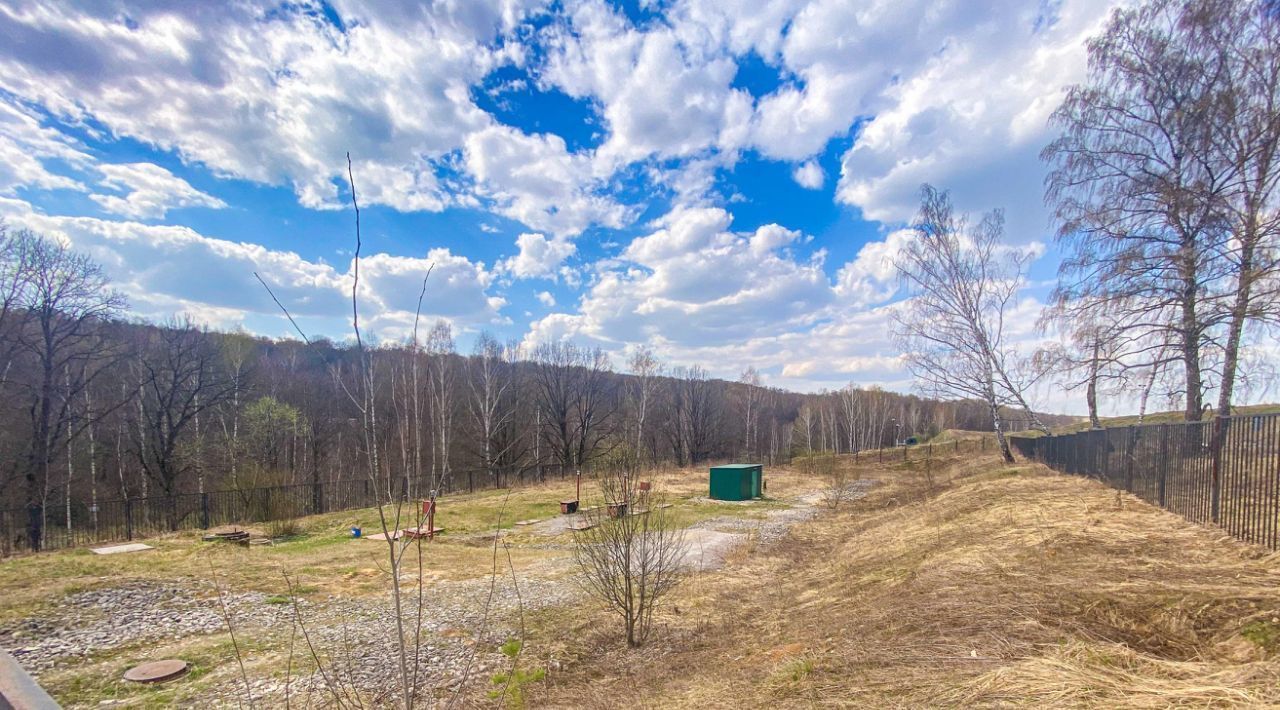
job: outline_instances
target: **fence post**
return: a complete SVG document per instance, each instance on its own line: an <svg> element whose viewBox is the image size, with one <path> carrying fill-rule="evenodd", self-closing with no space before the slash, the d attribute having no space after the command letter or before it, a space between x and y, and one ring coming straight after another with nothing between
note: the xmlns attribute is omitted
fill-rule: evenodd
<svg viewBox="0 0 1280 710"><path fill-rule="evenodd" d="M205 530L209 529L210 525L210 515L209 496L208 492L201 492L201 527Z"/></svg>
<svg viewBox="0 0 1280 710"><path fill-rule="evenodd" d="M1210 493L1211 517L1212 522L1216 524L1220 523L1221 483L1222 463L1222 453L1225 445L1228 428L1228 418L1216 415L1213 423L1214 431L1211 439L1212 445L1212 472Z"/></svg>
<svg viewBox="0 0 1280 710"><path fill-rule="evenodd" d="M314 483L313 492L313 510L318 514L324 513L323 483L319 481Z"/></svg>
<svg viewBox="0 0 1280 710"><path fill-rule="evenodd" d="M468 470L467 474L468 476L468 488L470 493L475 493L474 478L474 470Z"/></svg>
<svg viewBox="0 0 1280 710"><path fill-rule="evenodd" d="M126 498L124 502L124 512L125 522L126 540L133 540L133 526L132 503L132 499Z"/></svg>
<svg viewBox="0 0 1280 710"><path fill-rule="evenodd" d="M1163 425L1161 449L1162 451L1162 461L1158 473L1158 505L1163 508L1166 506L1166 490L1168 465L1166 457L1167 453L1168 424Z"/></svg>
<svg viewBox="0 0 1280 710"><path fill-rule="evenodd" d="M28 543L32 551L39 551L42 546L42 537L43 531L42 527L43 517L43 512L42 505L37 503L32 503L28 508Z"/></svg>
<svg viewBox="0 0 1280 710"><path fill-rule="evenodd" d="M1164 490L1169 462L1168 457L1169 423L1163 423L1161 426L1161 433L1160 454L1158 462L1158 473L1160 484L1160 498L1162 507L1164 500ZM1128 477L1131 481L1133 476L1132 470L1134 465L1133 461L1136 457L1136 451L1132 453L1129 464ZM1132 438L1136 445L1137 435L1141 430L1135 430L1135 436Z"/></svg>

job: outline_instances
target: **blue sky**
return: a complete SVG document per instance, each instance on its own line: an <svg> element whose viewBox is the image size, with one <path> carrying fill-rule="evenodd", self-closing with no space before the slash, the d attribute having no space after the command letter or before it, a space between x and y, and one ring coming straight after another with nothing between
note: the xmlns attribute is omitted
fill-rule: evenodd
<svg viewBox="0 0 1280 710"><path fill-rule="evenodd" d="M911 382L889 338L889 315L899 299L888 260L903 238L922 181L950 189L964 210L1006 209L1010 243L1039 249L1014 334L1031 348L1039 336L1031 327L1058 262L1041 196L1040 150L1053 134L1046 121L1067 86L1084 78L1084 40L1099 30L1111 3L1105 0L850 2L846 0L642 0L619 3L494 0L425 3L244 2L232 8L196 3L18 2L0 8L0 212L7 224L52 234L99 258L141 318L190 317L215 327L287 336L289 327L251 275L260 272L310 333L344 337L353 233L344 154L351 152L366 238L362 300L367 327L382 341L406 338L423 274L432 266L424 317L449 321L464 352L482 329L529 345L564 337L608 349L620 369L632 349L647 344L670 366L700 364L727 379L754 365L770 384L811 391L854 383L909 390Z"/></svg>

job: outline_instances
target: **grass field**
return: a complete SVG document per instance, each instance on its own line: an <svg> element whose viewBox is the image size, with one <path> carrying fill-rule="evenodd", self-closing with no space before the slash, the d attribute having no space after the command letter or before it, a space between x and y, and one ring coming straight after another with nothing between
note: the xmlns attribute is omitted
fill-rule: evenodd
<svg viewBox="0 0 1280 710"><path fill-rule="evenodd" d="M386 569L387 543L352 539L351 526L361 527L366 536L381 530L377 509L362 509L299 519L300 534L265 546L244 547L202 541L199 532L178 533L145 541L156 550L104 557L84 549L27 555L0 561L0 640L7 629L54 617L64 624L66 600L120 588L175 588L211 607L218 593L258 595L243 601L256 616L291 606L289 575L295 597L324 610L344 599L384 607L390 585ZM502 571L524 581L570 586L571 538L567 531L548 533L528 523L557 518L560 500L574 497L573 481L558 481L540 485L441 498L435 523L446 531L425 547L424 579L428 591L455 583L463 596L484 585L494 570L494 530L502 529L503 552ZM220 631L141 641L91 653L81 662L61 662L39 678L64 704L93 706L102 698L118 698L148 706L166 706L234 682L235 668L229 635ZM787 469L769 470L769 498L746 505L707 500L707 470L662 470L645 476L672 506L667 512L674 524L684 527L724 516L752 521L789 504L782 500L811 491L822 484L817 478ZM183 683L157 689L120 683L119 674L132 663L169 655L194 661L196 669ZM280 619L274 617L242 635L240 641L251 650L253 675L264 677L278 676L287 637L278 630ZM599 502L594 480L583 479L584 504ZM450 612L479 607L476 599L449 600ZM108 622L89 610L80 613L89 624ZM400 527L414 526L417 521L405 520Z"/></svg>
<svg viewBox="0 0 1280 710"><path fill-rule="evenodd" d="M993 455L967 454L922 461L859 464L856 475L879 481L866 497L794 525L782 539L767 545L749 538L734 550L724 567L694 574L659 615L652 641L636 651L624 648L616 622L597 605L576 595L529 606L523 617L521 702L530 707L728 707L832 705L866 707L1254 707L1280 704L1280 558L1098 484L1031 464L1002 465ZM371 510L306 520L304 537L266 549L222 548L185 535L159 540L157 551L109 558L68 551L0 563L0 614L10 621L56 607L66 594L134 579L164 579L207 590L211 563L228 588L279 594L281 571L300 574L308 598L376 599L385 588L375 543L349 540L349 524L370 521ZM129 647L43 674L40 678L67 704L89 707L108 697L145 707L200 701L235 704L224 692L237 678L225 632L164 640L158 648ZM558 485L462 497L443 502L439 523L451 532L430 545L432 584L482 582L491 567L490 529L505 504L504 522L549 516L568 486ZM702 501L706 473L671 471L656 477L670 494L683 525L729 517L760 517L787 506L822 483L795 470L773 470L769 475L771 502L748 505ZM563 541L517 525L507 533L514 567L529 598L567 586L571 570ZM196 662L198 672L177 684L145 689L121 686L117 673L142 654L180 655ZM279 681L285 637L279 632L242 635L251 677ZM467 704L490 705L496 674L492 666L463 691Z"/></svg>
<svg viewBox="0 0 1280 710"><path fill-rule="evenodd" d="M576 659L538 691L533 704L552 707L614 707L661 698L663 707L813 706L894 707L1172 707L1275 706L1280 700L1280 566L1278 558L1090 481L1053 473L1038 465L1001 465L992 457L965 457L933 477L918 468L865 468L864 474L882 480L869 496L846 509L800 526L778 547L743 552L737 564L699 577L679 594L662 638L640 653L623 652L588 620L547 619L538 641ZM545 629L568 629L556 637Z"/></svg>

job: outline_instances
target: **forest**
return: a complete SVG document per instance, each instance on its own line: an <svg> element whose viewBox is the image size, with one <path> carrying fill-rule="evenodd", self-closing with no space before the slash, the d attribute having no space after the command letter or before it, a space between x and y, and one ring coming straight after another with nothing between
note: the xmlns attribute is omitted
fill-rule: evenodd
<svg viewBox="0 0 1280 710"><path fill-rule="evenodd" d="M442 481L464 470L536 470L543 466L588 467L605 462L688 465L728 458L774 463L808 451L853 452L951 428L987 430L993 425L984 404L974 401L941 401L851 385L835 391L803 395L761 385L761 375L749 367L735 382L714 378L700 365L667 367L649 348L636 348L620 363L605 352L562 341L528 349L480 332L470 353L459 353L451 326L443 321L422 328L421 337L364 348L323 338L273 339L237 332L216 332L180 318L157 325L128 319L127 302L92 259L46 237L19 229L3 233L3 308L0 312L1 390L7 405L0 414L0 508L39 507L45 511L119 500L365 477L370 457L385 479ZM357 395L362 352L368 357L372 407Z"/></svg>

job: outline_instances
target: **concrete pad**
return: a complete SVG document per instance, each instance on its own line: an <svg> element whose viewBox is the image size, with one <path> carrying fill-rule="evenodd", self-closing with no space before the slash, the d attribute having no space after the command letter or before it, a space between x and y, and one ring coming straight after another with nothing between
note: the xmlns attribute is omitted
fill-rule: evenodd
<svg viewBox="0 0 1280 710"><path fill-rule="evenodd" d="M725 562L725 558L732 549L747 541L748 537L745 533L733 533L714 530L693 528L685 530L685 541L688 547L681 561L681 566L696 570L706 570L720 568Z"/></svg>
<svg viewBox="0 0 1280 710"><path fill-rule="evenodd" d="M94 554L105 555L136 552L154 549L152 546L141 543L132 543L130 544L119 545L90 549Z"/></svg>

